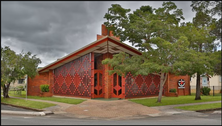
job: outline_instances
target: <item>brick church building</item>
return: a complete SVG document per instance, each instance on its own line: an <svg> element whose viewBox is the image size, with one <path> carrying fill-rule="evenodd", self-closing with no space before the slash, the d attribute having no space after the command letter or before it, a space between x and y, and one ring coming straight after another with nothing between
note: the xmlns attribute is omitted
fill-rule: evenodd
<svg viewBox="0 0 222 126"><path fill-rule="evenodd" d="M36 96L40 96L40 85L46 84L50 85L50 91L51 96L69 96L87 98L128 98L149 97L154 96L158 96L160 80L160 76L150 74L146 76L139 75L134 78L129 72L124 78L116 74L110 75L107 72L109 69L108 65L104 65L100 62L106 58L112 58L113 55L118 53L122 51L127 53L131 55L141 55L141 52L134 48L126 44L120 42L120 38L113 36L111 30L109 33L105 26L106 25L102 25L102 35L97 35L97 40L74 52L64 57L59 59L52 63L38 70L39 75L37 75L34 79L28 78L28 95ZM168 96L169 90L173 88L177 89L178 95L190 95L190 76L176 76L172 74L169 74L164 86L163 92L163 96Z"/></svg>

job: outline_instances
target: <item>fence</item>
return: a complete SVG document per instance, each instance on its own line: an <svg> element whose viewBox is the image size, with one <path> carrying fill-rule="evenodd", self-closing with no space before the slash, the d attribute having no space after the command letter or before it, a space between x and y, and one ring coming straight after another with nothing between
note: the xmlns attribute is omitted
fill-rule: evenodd
<svg viewBox="0 0 222 126"><path fill-rule="evenodd" d="M222 93L221 92L221 86L205 86L208 87L211 89L210 94L210 95L214 95L213 96L216 94ZM190 86L190 92L192 93L196 93L196 86ZM204 87L203 85L202 87Z"/></svg>

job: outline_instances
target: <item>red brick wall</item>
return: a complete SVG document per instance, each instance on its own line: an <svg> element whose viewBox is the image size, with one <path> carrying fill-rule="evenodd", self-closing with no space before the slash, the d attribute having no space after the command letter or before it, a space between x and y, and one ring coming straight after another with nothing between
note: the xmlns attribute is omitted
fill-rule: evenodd
<svg viewBox="0 0 222 126"><path fill-rule="evenodd" d="M109 34L108 34L108 30L107 30L105 25L103 24L102 23L101 31L101 35L97 35L97 40L101 39L103 37L108 35L116 39L120 41L120 37L118 37L114 36L112 31L109 31Z"/></svg>
<svg viewBox="0 0 222 126"><path fill-rule="evenodd" d="M104 37L105 36L100 35L97 35L97 40L98 40Z"/></svg>
<svg viewBox="0 0 222 126"><path fill-rule="evenodd" d="M103 72L104 70L103 76L104 74L104 94L105 92L104 97L105 98L107 99L112 97L112 84L111 75L108 74L108 70L110 70L110 67L106 64L107 65L103 65L104 69ZM105 53L107 54L103 54L103 59L110 58L112 58L112 54L110 53Z"/></svg>
<svg viewBox="0 0 222 126"><path fill-rule="evenodd" d="M39 75L36 75L32 80L29 76L28 81L28 89L27 93L29 93L26 95L35 96L39 96L40 94L40 85L45 84L49 84L50 86L49 92L53 93L52 92L51 87L52 87L53 83L53 71L49 71L51 72L39 73ZM50 77L51 79L48 78Z"/></svg>
<svg viewBox="0 0 222 126"><path fill-rule="evenodd" d="M94 98L94 52L91 52L91 98Z"/></svg>
<svg viewBox="0 0 222 126"><path fill-rule="evenodd" d="M49 82L50 87L49 85L49 91L51 94L52 96L53 94L53 90L52 89L54 88L52 88L54 84L54 79L53 70L50 70L49 73L49 80L48 78Z"/></svg>
<svg viewBox="0 0 222 126"><path fill-rule="evenodd" d="M177 76L173 74L169 74L169 76L168 74L169 80L166 81L165 85L166 85L168 90L167 91L166 93L168 93L170 89L174 88L177 89L178 95L189 95L190 93L190 76L187 75L183 76ZM184 85L185 88L181 89L177 87L179 87L178 84L178 80L180 79L184 79L185 83L185 87Z"/></svg>
<svg viewBox="0 0 222 126"><path fill-rule="evenodd" d="M110 31L110 36L111 36L116 39L120 41L120 37L118 37L114 36L112 31Z"/></svg>
<svg viewBox="0 0 222 126"><path fill-rule="evenodd" d="M101 29L102 27L101 32L101 34L104 36L108 35L108 30L107 30L105 25L103 23Z"/></svg>

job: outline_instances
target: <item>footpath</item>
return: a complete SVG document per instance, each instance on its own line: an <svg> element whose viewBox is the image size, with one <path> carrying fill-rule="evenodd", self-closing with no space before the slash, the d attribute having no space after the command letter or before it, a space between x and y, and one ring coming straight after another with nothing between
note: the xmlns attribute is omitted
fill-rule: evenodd
<svg viewBox="0 0 222 126"><path fill-rule="evenodd" d="M81 103L76 105L58 102L42 100L32 99L26 99L28 100L38 101L52 103L57 105L52 107L51 107L43 109L44 110L39 110L39 112L35 111L19 111L5 110L1 110L2 115L3 114L9 114L24 115L28 115L43 116L51 114L58 114L69 117L81 118L100 119L128 119L143 118L149 116L153 117L170 115L179 114L190 114L194 115L197 114L201 114L201 113L193 111L187 111L178 109L174 109L174 107L179 106L196 105L200 104L217 103L221 102L222 101L218 101L199 103L185 104L177 105L173 105L154 107L149 107L126 100L126 99L122 100L104 101L100 100L88 99L85 101ZM214 112L222 113L221 112L221 110L217 111ZM11 97L14 98L18 98L20 97ZM21 99L25 99L26 98L19 98Z"/></svg>

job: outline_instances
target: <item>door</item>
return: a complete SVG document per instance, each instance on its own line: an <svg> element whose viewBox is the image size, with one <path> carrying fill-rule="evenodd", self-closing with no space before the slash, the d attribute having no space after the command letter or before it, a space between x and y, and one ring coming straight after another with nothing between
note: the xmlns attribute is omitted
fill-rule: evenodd
<svg viewBox="0 0 222 126"><path fill-rule="evenodd" d="M104 93L103 88L103 81L102 70L94 70L94 98L99 98L104 97L103 93L104 95L103 91Z"/></svg>
<svg viewBox="0 0 222 126"><path fill-rule="evenodd" d="M112 93L112 97L117 98L123 98L123 91L122 86L123 88L122 83L122 77L118 75L115 73L114 75L113 73L112 82L112 86L113 88Z"/></svg>

